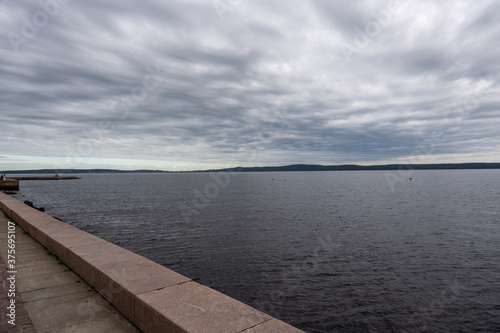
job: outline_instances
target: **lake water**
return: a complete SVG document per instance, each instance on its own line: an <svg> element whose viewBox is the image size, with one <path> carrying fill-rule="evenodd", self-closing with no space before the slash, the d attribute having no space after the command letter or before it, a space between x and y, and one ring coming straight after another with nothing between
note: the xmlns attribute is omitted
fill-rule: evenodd
<svg viewBox="0 0 500 333"><path fill-rule="evenodd" d="M29 200L70 224L130 250L309 332L500 332L500 170L440 170L436 171L416 171L391 191L383 171L331 172L295 172L219 174L217 180L206 173L147 174L81 174L82 180L62 181L22 181L18 199Z"/></svg>

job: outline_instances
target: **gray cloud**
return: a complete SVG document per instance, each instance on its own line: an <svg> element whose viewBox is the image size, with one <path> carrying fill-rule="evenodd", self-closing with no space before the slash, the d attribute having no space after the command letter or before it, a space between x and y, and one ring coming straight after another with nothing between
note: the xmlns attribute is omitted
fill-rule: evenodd
<svg viewBox="0 0 500 333"><path fill-rule="evenodd" d="M500 148L500 136L495 127L500 119L498 94L500 33L497 2L437 1L410 2L360 1L353 3L317 0L312 2L244 1L233 10L224 13L222 22L211 1L168 2L72 1L47 14L37 2L4 1L0 26L3 35L0 44L0 114L6 135L1 154L9 157L18 156L51 157L64 161L71 152L90 144L81 156L81 167L94 166L90 158L163 161L165 169L179 162L194 165L321 163L371 163L397 160L413 154L419 143L437 133L441 137L428 161L493 161ZM346 45L352 52L346 60ZM362 38L370 41L360 46Z"/></svg>

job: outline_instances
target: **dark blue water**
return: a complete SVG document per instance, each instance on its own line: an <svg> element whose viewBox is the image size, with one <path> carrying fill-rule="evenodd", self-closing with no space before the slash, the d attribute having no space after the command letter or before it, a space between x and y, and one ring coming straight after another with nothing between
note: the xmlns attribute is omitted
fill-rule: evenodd
<svg viewBox="0 0 500 333"><path fill-rule="evenodd" d="M216 181L206 173L178 174L85 174L77 181L23 181L17 199L32 201L68 223L151 259L199 282L220 291L309 332L500 332L500 170L444 170L440 171L417 171L391 191L382 172L316 172L246 173L225 175Z"/></svg>

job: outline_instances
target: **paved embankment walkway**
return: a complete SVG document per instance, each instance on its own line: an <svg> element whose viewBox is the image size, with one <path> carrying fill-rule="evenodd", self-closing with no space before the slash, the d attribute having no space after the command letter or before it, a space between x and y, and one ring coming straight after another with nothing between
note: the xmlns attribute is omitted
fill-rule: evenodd
<svg viewBox="0 0 500 333"><path fill-rule="evenodd" d="M123 332L141 332L133 324L89 285L53 255L52 255L17 225L15 231L15 285L17 291L15 306L15 327L7 322L12 319L7 316L10 299L9 294L11 274L7 274L8 253L8 221L0 209L0 276L2 284L0 286L0 332L21 332L25 333L38 332L65 332L69 333L86 332L118 333Z"/></svg>

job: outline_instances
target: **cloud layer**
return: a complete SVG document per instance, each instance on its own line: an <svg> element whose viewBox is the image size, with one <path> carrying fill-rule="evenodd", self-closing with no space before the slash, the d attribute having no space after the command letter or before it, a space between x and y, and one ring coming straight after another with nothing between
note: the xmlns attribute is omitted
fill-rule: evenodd
<svg viewBox="0 0 500 333"><path fill-rule="evenodd" d="M3 34L0 44L0 112L2 127L2 165L18 168L56 163L63 167L87 167L108 166L183 169L265 164L274 165L297 163L371 163L397 161L409 156L421 156L419 162L498 161L500 150L500 102L499 93L500 63L500 4L495 1L360 1L353 2L311 1L143 1L15 1L3 0L0 16L0 30Z"/></svg>

